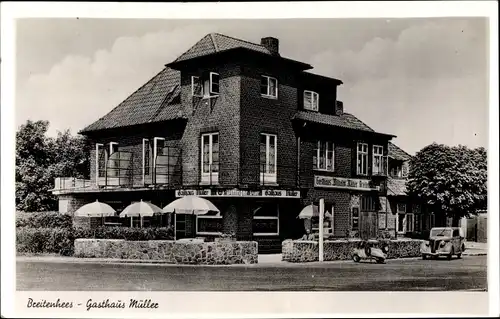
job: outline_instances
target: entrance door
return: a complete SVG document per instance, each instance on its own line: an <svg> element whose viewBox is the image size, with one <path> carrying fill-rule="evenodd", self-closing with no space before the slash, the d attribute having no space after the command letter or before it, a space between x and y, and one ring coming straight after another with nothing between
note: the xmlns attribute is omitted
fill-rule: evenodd
<svg viewBox="0 0 500 319"><path fill-rule="evenodd" d="M377 212L361 212L360 221L360 238L365 240L378 237L377 236L378 220L377 221L378 216Z"/></svg>

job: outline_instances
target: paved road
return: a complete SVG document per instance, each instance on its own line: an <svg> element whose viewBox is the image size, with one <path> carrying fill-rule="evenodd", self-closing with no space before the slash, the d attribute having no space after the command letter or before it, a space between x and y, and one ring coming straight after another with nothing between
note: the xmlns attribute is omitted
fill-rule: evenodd
<svg viewBox="0 0 500 319"><path fill-rule="evenodd" d="M387 264L340 262L303 264L299 265L286 263L272 265L268 264L224 266L183 266L156 264L133 264L73 262L53 262L30 260L17 261L17 290L57 290L80 291L84 290L105 291L195 291L199 290L214 291L323 291L376 291L381 290L392 291L445 290L484 290L487 286L486 256L473 256L450 260L426 260L416 259L388 260Z"/></svg>

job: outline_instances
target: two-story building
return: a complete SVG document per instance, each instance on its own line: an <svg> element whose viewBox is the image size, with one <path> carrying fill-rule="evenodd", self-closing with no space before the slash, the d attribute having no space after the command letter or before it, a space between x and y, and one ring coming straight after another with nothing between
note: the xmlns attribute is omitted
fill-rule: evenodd
<svg viewBox="0 0 500 319"><path fill-rule="evenodd" d="M324 198L329 215L330 235L337 237L353 236L376 237L379 230L388 227L388 214L381 209L386 202L389 143L394 136L375 131L351 114L344 111L343 103L337 99L337 89L342 81L310 73L312 65L283 57L279 52L279 41L271 37L264 38L257 44L215 33L205 36L107 114L81 131L93 145L90 180L56 179L54 194L58 195L60 212L71 213L86 203L98 200L110 204L119 210L136 200L150 201L162 207L179 197L192 194L207 198L221 210L220 216L176 216L176 236L214 236L228 232L235 233L238 238L258 240L260 251L279 251L283 239L300 237L304 231L304 225L297 217L303 207Z"/></svg>

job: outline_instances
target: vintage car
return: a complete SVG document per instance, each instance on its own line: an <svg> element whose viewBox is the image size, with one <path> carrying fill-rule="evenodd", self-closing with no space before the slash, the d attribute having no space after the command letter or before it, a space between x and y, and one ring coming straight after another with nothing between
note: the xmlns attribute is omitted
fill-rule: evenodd
<svg viewBox="0 0 500 319"><path fill-rule="evenodd" d="M433 257L446 256L450 260L455 254L459 259L465 250L464 238L460 232L460 228L456 227L442 227L438 228L432 228L429 236L429 240L422 243L420 248L423 260L429 257Z"/></svg>
<svg viewBox="0 0 500 319"><path fill-rule="evenodd" d="M367 241L362 241L358 244L356 248L354 248L352 254L352 258L354 262L359 262L362 260L370 260L370 261L374 260L378 263L385 263L385 259L387 258L388 248L387 244L382 244L376 240L369 240Z"/></svg>

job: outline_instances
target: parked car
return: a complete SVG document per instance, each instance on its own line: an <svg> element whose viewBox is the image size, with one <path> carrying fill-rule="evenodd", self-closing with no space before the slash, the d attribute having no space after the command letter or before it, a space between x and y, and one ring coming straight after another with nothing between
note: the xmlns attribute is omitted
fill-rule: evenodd
<svg viewBox="0 0 500 319"><path fill-rule="evenodd" d="M440 227L438 228L432 228L429 235L429 240L421 244L421 249L422 259L427 259L428 257L432 257L436 258L442 256L446 256L450 261L455 254L459 259L465 250L464 238L460 232L460 228L456 227Z"/></svg>
<svg viewBox="0 0 500 319"><path fill-rule="evenodd" d="M361 241L355 249L353 249L352 258L354 262L359 262L362 260L374 260L378 263L385 263L387 256L388 251L388 247L386 244L382 244L376 240L370 240L368 241Z"/></svg>

